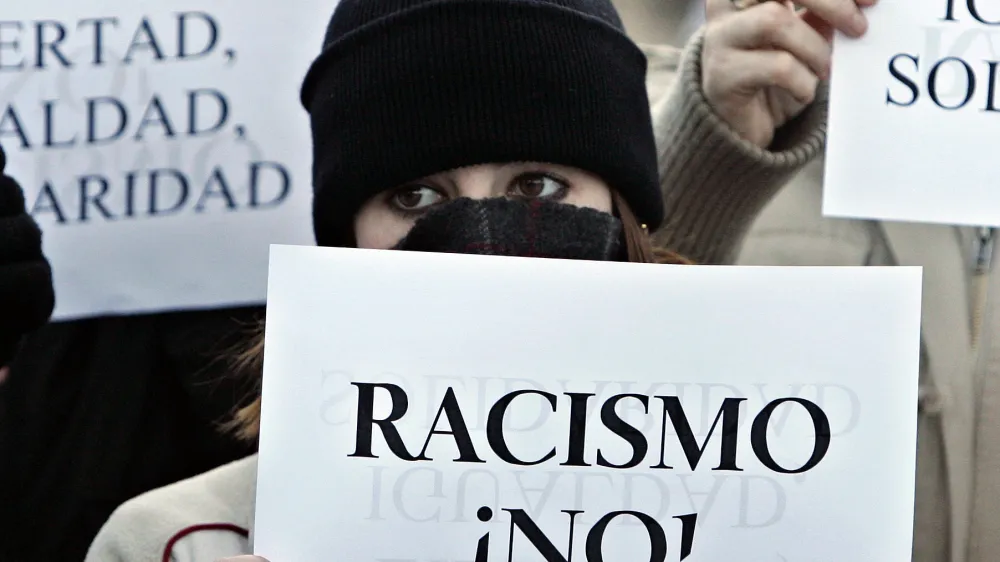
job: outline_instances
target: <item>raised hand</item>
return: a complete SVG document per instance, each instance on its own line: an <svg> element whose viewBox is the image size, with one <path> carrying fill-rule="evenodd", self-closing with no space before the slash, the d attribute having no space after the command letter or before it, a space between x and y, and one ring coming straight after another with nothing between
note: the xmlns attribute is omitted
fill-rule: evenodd
<svg viewBox="0 0 1000 562"><path fill-rule="evenodd" d="M5 173L6 156L0 146L0 367L6 366L12 358L20 341L25 334L40 327L48 321L54 306L54 295L50 265L42 252L42 234L36 223L26 211L24 197L20 185Z"/></svg>
<svg viewBox="0 0 1000 562"><path fill-rule="evenodd" d="M815 98L820 82L829 78L834 29L856 38L867 31L867 22L861 8L873 5L876 0L797 0L794 5L786 1L728 0L707 0L708 22L702 55L702 87L707 100L719 116L744 138L763 148L769 146L777 129L801 113Z"/></svg>

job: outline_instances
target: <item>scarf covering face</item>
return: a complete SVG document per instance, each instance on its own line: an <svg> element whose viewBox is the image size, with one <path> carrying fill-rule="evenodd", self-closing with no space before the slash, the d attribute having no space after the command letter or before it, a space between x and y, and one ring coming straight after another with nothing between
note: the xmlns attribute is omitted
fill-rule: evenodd
<svg viewBox="0 0 1000 562"><path fill-rule="evenodd" d="M398 250L449 253L457 253L604 261L621 260L622 222L614 216L594 209L541 200L526 201L517 199L495 198L475 200L462 197L432 210L418 220L410 231L393 249Z"/></svg>

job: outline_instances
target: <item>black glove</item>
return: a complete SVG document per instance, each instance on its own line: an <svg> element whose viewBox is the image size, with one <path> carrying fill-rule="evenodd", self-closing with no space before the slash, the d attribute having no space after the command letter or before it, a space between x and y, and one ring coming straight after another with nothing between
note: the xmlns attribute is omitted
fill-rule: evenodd
<svg viewBox="0 0 1000 562"><path fill-rule="evenodd" d="M48 321L54 306L54 293L50 266L42 251L41 232L34 220L26 211L23 193L18 183L12 178L4 174L6 156L0 146L0 367L8 364L13 357L17 347L24 335L42 326Z"/></svg>

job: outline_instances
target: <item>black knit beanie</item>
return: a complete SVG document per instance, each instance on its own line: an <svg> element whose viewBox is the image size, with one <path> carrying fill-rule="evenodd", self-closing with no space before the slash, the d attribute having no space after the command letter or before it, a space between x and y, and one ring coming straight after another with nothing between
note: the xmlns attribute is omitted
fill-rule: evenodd
<svg viewBox="0 0 1000 562"><path fill-rule="evenodd" d="M653 231L663 220L662 197L659 190L655 146L645 82L646 57L627 36L610 0L340 0L326 32L323 49L305 78L300 99L310 114L313 139L314 230L319 245L341 246L354 244L353 219L363 203L381 191L435 173L476 164L536 161L576 167L596 174L622 195L639 219Z"/></svg>

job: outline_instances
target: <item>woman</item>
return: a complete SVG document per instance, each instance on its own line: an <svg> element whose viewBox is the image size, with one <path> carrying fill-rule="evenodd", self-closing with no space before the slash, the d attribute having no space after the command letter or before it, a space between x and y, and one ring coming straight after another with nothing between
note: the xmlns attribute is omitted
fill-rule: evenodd
<svg viewBox="0 0 1000 562"><path fill-rule="evenodd" d="M776 3L737 10L692 40L669 107L656 108L656 128L665 149L657 155L645 86L646 57L626 36L614 8L605 0L341 0L329 26L323 51L304 80L302 102L311 113L314 149L314 226L318 244L350 247L499 254L597 260L680 261L672 253L652 251L648 232L662 226L663 238L699 261L711 262L730 253L753 215L775 189L821 150L822 105L810 106L829 67L829 41L819 29L831 26L856 35L851 19L862 15L854 0L801 0L808 15ZM93 544L87 561L200 561L250 553L256 462L254 456L135 499L118 509ZM243 434L256 436L258 404L240 413ZM259 346L246 356L252 367L260 359Z"/></svg>

